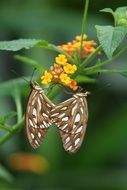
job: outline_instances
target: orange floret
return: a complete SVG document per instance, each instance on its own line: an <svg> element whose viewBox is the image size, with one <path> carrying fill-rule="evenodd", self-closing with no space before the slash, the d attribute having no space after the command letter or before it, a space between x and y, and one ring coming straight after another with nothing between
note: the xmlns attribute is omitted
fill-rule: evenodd
<svg viewBox="0 0 127 190"><path fill-rule="evenodd" d="M98 45L94 42L96 41L90 40L92 41L86 41L87 37L87 36L85 33L83 36L83 40L81 44L81 41L82 37L81 35L75 37L75 40L72 41L67 43L67 44L60 45L59 47L63 49L65 51L70 55L72 55L74 51L77 51L79 55L81 55L82 58L86 58L91 52L95 51L95 50L94 46ZM82 49L81 46L81 45L82 45Z"/></svg>
<svg viewBox="0 0 127 190"><path fill-rule="evenodd" d="M72 80L69 86L70 86L70 88L74 90L74 91L78 89L78 86L76 81L74 80Z"/></svg>

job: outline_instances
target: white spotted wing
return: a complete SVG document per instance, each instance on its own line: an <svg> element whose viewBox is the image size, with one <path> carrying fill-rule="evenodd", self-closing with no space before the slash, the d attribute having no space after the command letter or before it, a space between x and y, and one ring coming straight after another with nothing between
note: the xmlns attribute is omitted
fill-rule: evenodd
<svg viewBox="0 0 127 190"><path fill-rule="evenodd" d="M52 121L50 117L50 113L54 105L45 95L44 92L40 86L34 83L31 83L31 92L28 100L26 112L26 131L28 139L30 143L33 148L37 148L39 146L43 139L48 129L52 123Z"/></svg>
<svg viewBox="0 0 127 190"><path fill-rule="evenodd" d="M84 136L86 129L88 117L88 111L86 97L88 93L78 93L71 98L61 103L57 106L51 111L51 116L55 124L58 126L60 134L62 139L63 145L65 150L71 153L75 153L80 147L83 141Z"/></svg>

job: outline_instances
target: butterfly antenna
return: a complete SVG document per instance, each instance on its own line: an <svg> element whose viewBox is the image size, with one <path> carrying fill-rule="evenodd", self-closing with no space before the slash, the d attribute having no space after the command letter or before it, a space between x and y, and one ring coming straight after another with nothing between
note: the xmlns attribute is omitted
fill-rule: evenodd
<svg viewBox="0 0 127 190"><path fill-rule="evenodd" d="M11 69L11 72L15 74L16 76L20 77L28 83L30 82L25 78L20 76L20 74L15 71L16 70Z"/></svg>
<svg viewBox="0 0 127 190"><path fill-rule="evenodd" d="M38 68L34 68L32 72L31 79L30 78L30 83L31 83L35 72L37 69Z"/></svg>

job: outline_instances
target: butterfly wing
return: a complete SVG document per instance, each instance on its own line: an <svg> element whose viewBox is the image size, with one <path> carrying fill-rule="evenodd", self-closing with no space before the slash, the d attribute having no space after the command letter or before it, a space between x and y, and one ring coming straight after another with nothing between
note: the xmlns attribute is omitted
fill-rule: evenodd
<svg viewBox="0 0 127 190"><path fill-rule="evenodd" d="M83 141L84 136L87 124L88 116L88 111L86 98L86 94L85 93L82 93L75 95L71 98L68 100L63 102L56 107L51 112L51 116L55 124L58 126L62 140L63 144L65 150L71 153L75 153L80 147Z"/></svg>
<svg viewBox="0 0 127 190"><path fill-rule="evenodd" d="M45 96L43 91L38 85L32 84L31 87L32 89L28 100L26 112L26 131L28 139L30 143L33 148L37 148L41 143L48 129L52 123L50 116L51 109L54 107L54 104Z"/></svg>

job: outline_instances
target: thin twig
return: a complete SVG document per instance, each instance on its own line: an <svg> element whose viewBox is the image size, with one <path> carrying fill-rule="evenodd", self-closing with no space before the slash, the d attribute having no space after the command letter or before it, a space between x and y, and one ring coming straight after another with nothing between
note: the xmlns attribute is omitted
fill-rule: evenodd
<svg viewBox="0 0 127 190"><path fill-rule="evenodd" d="M19 131L19 129L23 127L24 120L24 116L20 121L20 122L15 125L11 128L11 132L7 132L5 135L0 138L0 145L7 141L9 139L15 134Z"/></svg>
<svg viewBox="0 0 127 190"><path fill-rule="evenodd" d="M84 11L83 16L82 24L81 33L81 41L80 48L80 52L82 52L83 36L84 35L86 28L86 21L88 9L89 4L89 0L86 0L85 3Z"/></svg>
<svg viewBox="0 0 127 190"><path fill-rule="evenodd" d="M115 55L111 58L113 59L109 59L103 62L99 63L95 65L84 69L84 71L87 71L94 70L99 67L103 66L115 60L116 59L121 55L127 50L127 46L125 47L121 50Z"/></svg>

